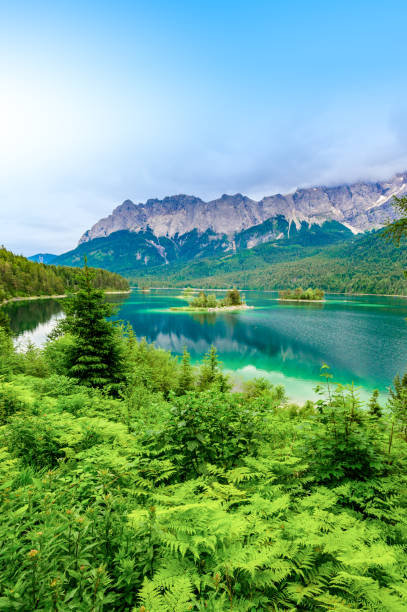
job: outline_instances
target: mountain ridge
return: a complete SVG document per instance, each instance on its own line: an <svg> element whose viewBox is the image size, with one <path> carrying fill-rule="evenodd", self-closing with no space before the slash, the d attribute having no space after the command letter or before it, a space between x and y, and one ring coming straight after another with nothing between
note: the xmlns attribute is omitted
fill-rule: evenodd
<svg viewBox="0 0 407 612"><path fill-rule="evenodd" d="M321 225L326 221L336 221L344 225L354 233L380 228L390 218L394 218L395 214L391 202L394 196L407 194L407 171L396 174L388 180L373 182L361 182L331 186L319 186L296 189L293 193L268 195L257 201L239 193L233 195L223 194L220 198L206 202L199 197L183 194L157 199L149 199L144 203L135 204L128 199L114 209L110 215L98 221L81 236L79 244L98 238L105 237L117 231L126 230L134 232L151 230L155 236L172 238L196 230L201 233L210 230L219 235L225 235L230 238L236 234L278 216L284 216L289 223L299 228L302 222Z"/></svg>

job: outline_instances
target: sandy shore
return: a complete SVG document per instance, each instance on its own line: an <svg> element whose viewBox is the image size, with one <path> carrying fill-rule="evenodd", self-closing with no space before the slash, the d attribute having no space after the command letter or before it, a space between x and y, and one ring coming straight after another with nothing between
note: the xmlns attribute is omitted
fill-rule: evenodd
<svg viewBox="0 0 407 612"><path fill-rule="evenodd" d="M236 311L241 310L252 309L255 307L253 306L249 306L245 304L241 305L232 306L218 307L211 307L204 309L209 312L228 311Z"/></svg>

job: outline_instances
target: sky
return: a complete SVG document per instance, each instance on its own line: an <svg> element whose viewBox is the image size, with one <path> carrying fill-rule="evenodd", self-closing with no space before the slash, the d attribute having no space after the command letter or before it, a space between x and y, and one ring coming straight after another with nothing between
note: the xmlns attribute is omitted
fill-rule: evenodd
<svg viewBox="0 0 407 612"><path fill-rule="evenodd" d="M323 0L114 0L0 1L0 242L15 252L30 255L38 252L61 253L75 247L82 233L127 198L137 203L151 198L187 192L209 201L225 193L243 193L256 199L278 192L286 193L298 187L386 178L407 168L407 3L403 0Z"/></svg>

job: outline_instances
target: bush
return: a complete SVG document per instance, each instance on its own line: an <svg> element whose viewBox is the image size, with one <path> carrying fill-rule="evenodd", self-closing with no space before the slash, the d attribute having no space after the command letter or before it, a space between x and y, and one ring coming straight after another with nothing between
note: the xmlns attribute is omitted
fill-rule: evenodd
<svg viewBox="0 0 407 612"><path fill-rule="evenodd" d="M238 395L225 394L214 388L201 393L191 392L177 398L173 397L171 403L170 417L158 438L158 447L165 448L169 458L176 464L180 478L192 477L206 472L206 464L214 464L225 468L230 468L238 463L240 459L248 454L255 455L257 447L266 434L266 420L267 408L255 410Z"/></svg>
<svg viewBox="0 0 407 612"><path fill-rule="evenodd" d="M361 404L352 387L343 387L339 384L335 392L330 393L328 398L317 402L318 411L307 423L303 430L304 436L302 453L309 462L317 482L337 482L345 479L364 480L381 475L385 468L387 443L383 439L383 433L376 421L370 417L367 411L361 409Z"/></svg>
<svg viewBox="0 0 407 612"><path fill-rule="evenodd" d="M68 355L74 343L74 339L68 334L47 342L45 346L44 353L50 372L60 375L68 375L69 363Z"/></svg>
<svg viewBox="0 0 407 612"><path fill-rule="evenodd" d="M133 339L130 346L127 347L126 356L126 368L128 373L128 377L134 386L142 385L151 392L162 392L166 398L170 391L175 388L177 380L179 376L179 366L176 358L166 351L155 347L147 342L143 338L139 343Z"/></svg>
<svg viewBox="0 0 407 612"><path fill-rule="evenodd" d="M0 424L5 424L9 418L9 417L13 415L24 408L25 404L20 398L17 392L10 383L2 383L0 386Z"/></svg>
<svg viewBox="0 0 407 612"><path fill-rule="evenodd" d="M15 367L15 360L16 360L14 348L12 340L10 336L4 328L0 326L0 376L9 377Z"/></svg>
<svg viewBox="0 0 407 612"><path fill-rule="evenodd" d="M52 397L57 397L71 395L80 392L89 394L92 393L88 388L80 385L76 380L63 375L54 374L39 382L37 388L40 393Z"/></svg>
<svg viewBox="0 0 407 612"><path fill-rule="evenodd" d="M48 363L44 356L44 353L32 343L28 343L24 351L17 354L16 359L16 363L18 366L19 371L25 373L26 375L41 378L45 378L49 373Z"/></svg>
<svg viewBox="0 0 407 612"><path fill-rule="evenodd" d="M82 414L86 413L86 409L90 406L91 402L88 394L83 392L79 392L72 395L58 397L58 400L56 405L56 409L61 412L69 412L75 415Z"/></svg>
<svg viewBox="0 0 407 612"><path fill-rule="evenodd" d="M59 460L65 456L61 443L59 439L58 430L44 417L26 415L13 418L9 424L8 441L8 445L13 454L20 458L23 464L33 467L39 470L46 468L53 468L57 465Z"/></svg>

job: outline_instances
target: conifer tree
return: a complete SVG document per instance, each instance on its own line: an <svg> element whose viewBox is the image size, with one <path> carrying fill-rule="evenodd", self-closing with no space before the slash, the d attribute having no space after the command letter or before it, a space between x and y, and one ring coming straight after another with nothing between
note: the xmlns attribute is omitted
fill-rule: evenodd
<svg viewBox="0 0 407 612"><path fill-rule="evenodd" d="M226 304L231 306L236 305L241 305L242 301L240 293L235 287L227 292L226 299L225 297Z"/></svg>
<svg viewBox="0 0 407 612"><path fill-rule="evenodd" d="M407 235L407 196L399 197L394 196L392 202L393 207L397 210L399 214L399 218L388 225L384 233L387 238L394 241L399 247L402 238Z"/></svg>
<svg viewBox="0 0 407 612"><path fill-rule="evenodd" d="M106 319L113 314L113 307L105 301L104 291L94 288L92 274L85 261L84 274L78 278L80 289L66 300L65 307L66 318L63 324L63 330L72 335L75 343L69 348L68 361L68 375L77 379L83 384L100 388L108 385L112 391L124 378L124 371L123 356L116 331L112 322Z"/></svg>
<svg viewBox="0 0 407 612"><path fill-rule="evenodd" d="M183 395L194 388L194 380L192 368L190 361L190 355L185 346L184 348L183 355L181 365L181 372L178 383L177 391L177 395Z"/></svg>
<svg viewBox="0 0 407 612"><path fill-rule="evenodd" d="M378 401L379 393L379 392L376 388L373 392L368 404L369 410L370 415L376 418L381 418L382 416L382 409Z"/></svg>
<svg viewBox="0 0 407 612"><path fill-rule="evenodd" d="M405 440L407 441L407 373L401 378L397 374L394 380L394 388L390 388L389 406L395 417L397 425L398 425Z"/></svg>
<svg viewBox="0 0 407 612"><path fill-rule="evenodd" d="M230 386L227 379L227 376L223 375L220 368L220 363L217 354L216 348L212 345L210 349L204 357L203 364L201 367L198 386L200 390L208 389L212 385L216 383L221 391L227 391Z"/></svg>

